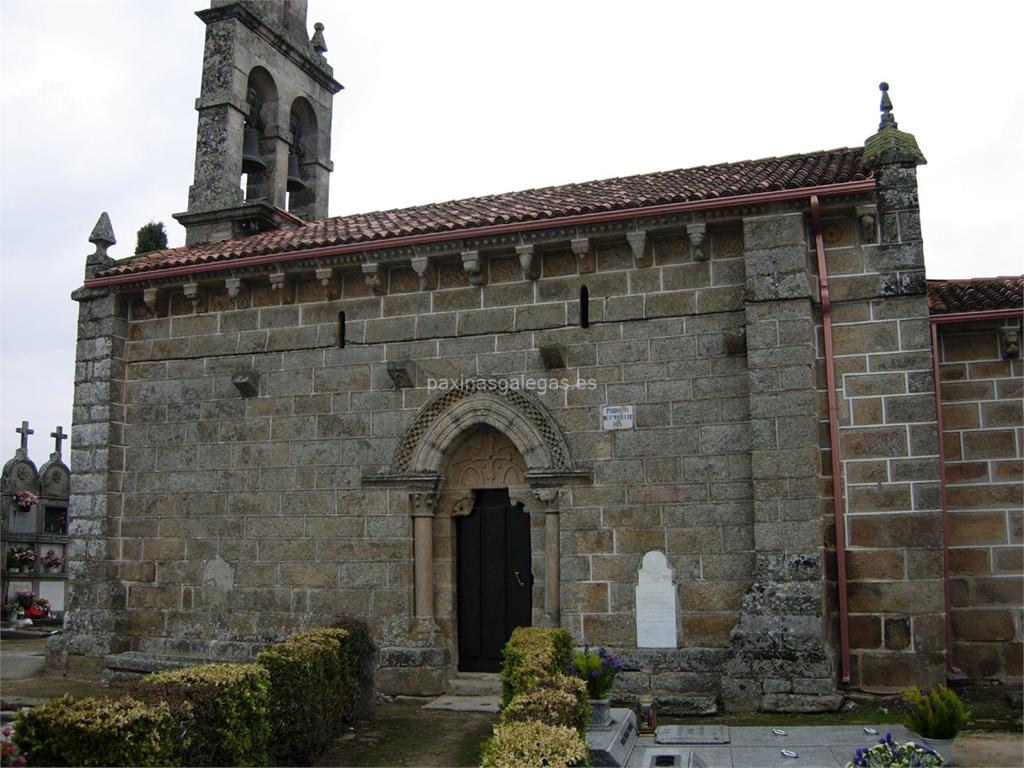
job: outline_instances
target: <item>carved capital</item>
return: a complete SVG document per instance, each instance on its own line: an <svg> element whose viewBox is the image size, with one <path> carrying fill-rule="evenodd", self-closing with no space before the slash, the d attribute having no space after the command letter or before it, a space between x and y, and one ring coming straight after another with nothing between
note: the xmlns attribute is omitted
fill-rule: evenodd
<svg viewBox="0 0 1024 768"><path fill-rule="evenodd" d="M580 274L593 272L596 268L595 259L589 258L591 253L590 240L586 237L571 239L570 244L572 251L577 258L577 263Z"/></svg>
<svg viewBox="0 0 1024 768"><path fill-rule="evenodd" d="M316 279L319 280L322 286L327 287L330 283L333 276L333 270L330 268L318 268L315 272Z"/></svg>
<svg viewBox="0 0 1024 768"><path fill-rule="evenodd" d="M692 256L694 261L706 261L710 256L704 251L703 244L705 238L707 227L705 223L690 224L686 227L690 242Z"/></svg>
<svg viewBox="0 0 1024 768"><path fill-rule="evenodd" d="M269 282L273 291L280 291L284 287L286 280L286 275L280 271L269 274Z"/></svg>
<svg viewBox="0 0 1024 768"><path fill-rule="evenodd" d="M478 286L484 284L484 276L482 270L482 262L479 251L473 250L461 252L463 268L467 275L471 285Z"/></svg>
<svg viewBox="0 0 1024 768"><path fill-rule="evenodd" d="M144 289L143 300L149 310L155 310L159 299L159 289L152 287Z"/></svg>
<svg viewBox="0 0 1024 768"><path fill-rule="evenodd" d="M237 298L240 292L241 283L241 279L237 277L229 277L225 279L225 287L229 298L233 299Z"/></svg>
<svg viewBox="0 0 1024 768"><path fill-rule="evenodd" d="M542 503L545 513L550 514L558 514L559 510L558 499L558 490L553 488L534 489L534 494L538 500Z"/></svg>
<svg viewBox="0 0 1024 768"><path fill-rule="evenodd" d="M411 515L414 517L432 517L434 513L437 497L437 493L410 493L409 498Z"/></svg>
<svg viewBox="0 0 1024 768"><path fill-rule="evenodd" d="M535 280L539 277L540 269L540 264L536 252L535 246L531 244L522 245L516 246L515 250L518 257L523 279L528 280Z"/></svg>

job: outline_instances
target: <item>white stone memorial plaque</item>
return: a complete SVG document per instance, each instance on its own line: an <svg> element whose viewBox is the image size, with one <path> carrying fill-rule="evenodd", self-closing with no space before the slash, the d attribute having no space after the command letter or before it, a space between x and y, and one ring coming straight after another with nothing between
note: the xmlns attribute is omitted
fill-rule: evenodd
<svg viewBox="0 0 1024 768"><path fill-rule="evenodd" d="M664 553L652 551L644 555L641 568L638 573L638 584L636 588L636 616L637 648L677 648L676 613L676 596L673 581L673 571L668 568Z"/></svg>
<svg viewBox="0 0 1024 768"><path fill-rule="evenodd" d="M602 407L602 429L606 431L613 430L634 429L634 406L630 405L624 405L622 406L606 406Z"/></svg>

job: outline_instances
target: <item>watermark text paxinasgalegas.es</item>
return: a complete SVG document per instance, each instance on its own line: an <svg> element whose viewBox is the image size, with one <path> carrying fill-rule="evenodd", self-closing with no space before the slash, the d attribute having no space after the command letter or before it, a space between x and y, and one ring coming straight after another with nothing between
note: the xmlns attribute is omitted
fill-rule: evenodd
<svg viewBox="0 0 1024 768"><path fill-rule="evenodd" d="M584 390L595 390L599 383L594 379L585 379L578 376L574 379L550 377L538 377L526 375L504 378L470 377L446 378L427 378L427 392L444 391L455 389L471 389L484 392L489 391L505 394L511 391L528 391L543 394L550 391L579 389Z"/></svg>

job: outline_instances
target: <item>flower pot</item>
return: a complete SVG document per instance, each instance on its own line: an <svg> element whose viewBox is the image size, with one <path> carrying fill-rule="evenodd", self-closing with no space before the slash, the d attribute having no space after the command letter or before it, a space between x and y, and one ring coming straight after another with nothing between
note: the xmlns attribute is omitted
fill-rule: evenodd
<svg viewBox="0 0 1024 768"><path fill-rule="evenodd" d="M61 566L56 565L54 566L46 566L46 572L50 574L59 574L61 571Z"/></svg>
<svg viewBox="0 0 1024 768"><path fill-rule="evenodd" d="M9 612L4 614L4 620L10 622L14 622L17 620L18 614L15 610L14 612Z"/></svg>
<svg viewBox="0 0 1024 768"><path fill-rule="evenodd" d="M591 720L590 727L595 728L604 728L609 727L612 723L610 699L602 699L600 700L590 700L591 710Z"/></svg>
<svg viewBox="0 0 1024 768"><path fill-rule="evenodd" d="M943 760L945 766L952 766L952 748L954 739L937 739L923 738L923 742L925 746L938 754Z"/></svg>

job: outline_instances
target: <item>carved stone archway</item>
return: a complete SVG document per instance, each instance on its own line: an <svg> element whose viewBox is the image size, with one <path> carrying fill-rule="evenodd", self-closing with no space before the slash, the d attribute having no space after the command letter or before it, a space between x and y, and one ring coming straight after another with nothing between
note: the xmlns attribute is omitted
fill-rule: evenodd
<svg viewBox="0 0 1024 768"><path fill-rule="evenodd" d="M544 406L530 393L500 388L493 381L486 386L458 388L439 393L422 407L396 450L389 469L363 476L363 484L408 489L413 520L415 617L418 622L446 631L436 623L449 624L454 586L451 548L453 517L473 510L472 489L507 487L514 503L520 504L533 520L541 520L537 551L543 552L543 609L535 611L535 620L541 624L559 625L560 587L559 487L589 481L589 473L574 469L567 440Z"/></svg>

